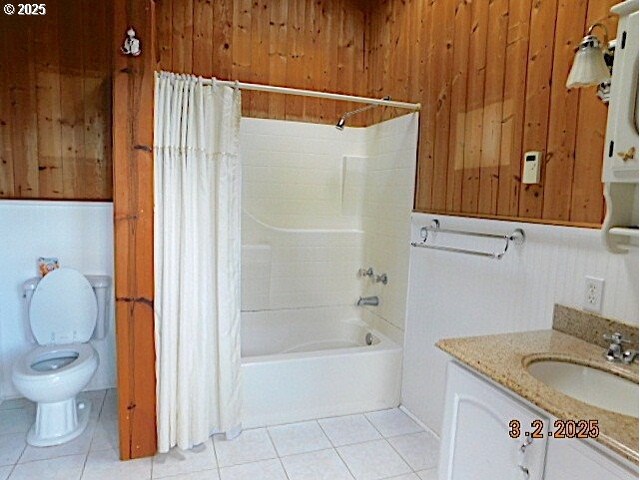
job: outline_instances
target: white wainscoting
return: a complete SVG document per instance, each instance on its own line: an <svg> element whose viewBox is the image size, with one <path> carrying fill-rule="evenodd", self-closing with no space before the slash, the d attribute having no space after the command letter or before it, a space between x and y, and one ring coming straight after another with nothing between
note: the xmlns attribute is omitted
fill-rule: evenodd
<svg viewBox="0 0 640 480"><path fill-rule="evenodd" d="M523 247L511 249L501 261L460 254L411 247L402 393L403 404L426 425L439 433L442 420L447 356L433 345L441 338L478 335L551 328L553 307L556 302L581 309L586 275L605 279L602 315L638 325L638 251L625 255L614 255L607 252L601 242L598 230L453 217L412 214L412 239L419 240L419 227L430 224L431 218L438 218L443 228L502 233L507 233L522 227L527 237ZM485 242L469 237L454 238L440 233L438 243L471 248L499 248L501 242Z"/></svg>
<svg viewBox="0 0 640 480"><path fill-rule="evenodd" d="M85 274L113 275L113 209L111 203L96 202L40 201L23 201L1 200L0 205L0 360L1 367L0 399L19 395L11 382L11 367L16 358L35 346L27 341L24 302L22 296L22 283L28 278L37 276L37 259L41 256L59 258L61 266L74 268ZM110 388L115 385L115 341L113 315L114 310L111 304L107 339L92 342L100 357L100 365L87 390Z"/></svg>

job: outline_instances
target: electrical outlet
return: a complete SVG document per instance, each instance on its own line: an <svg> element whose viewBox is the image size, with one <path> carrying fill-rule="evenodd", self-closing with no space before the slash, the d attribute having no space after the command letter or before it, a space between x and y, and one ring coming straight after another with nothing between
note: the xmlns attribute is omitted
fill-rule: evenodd
<svg viewBox="0 0 640 480"><path fill-rule="evenodd" d="M586 276L585 280L585 284L583 304L583 309L594 312L600 313L602 308L603 293L604 285L604 279Z"/></svg>

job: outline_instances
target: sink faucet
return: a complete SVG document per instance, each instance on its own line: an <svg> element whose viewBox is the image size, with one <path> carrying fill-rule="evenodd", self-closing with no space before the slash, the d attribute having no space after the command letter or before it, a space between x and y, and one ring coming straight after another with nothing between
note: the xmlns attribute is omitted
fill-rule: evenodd
<svg viewBox="0 0 640 480"><path fill-rule="evenodd" d="M378 306L379 304L379 300L378 296L373 296L369 297L360 297L357 302L357 306Z"/></svg>
<svg viewBox="0 0 640 480"><path fill-rule="evenodd" d="M612 342L604 354L605 358L611 362L621 362L625 364L631 364L638 356L638 351L629 349L623 351L622 345L630 343L629 340L623 338L622 333L616 332L611 335L604 335L605 339Z"/></svg>

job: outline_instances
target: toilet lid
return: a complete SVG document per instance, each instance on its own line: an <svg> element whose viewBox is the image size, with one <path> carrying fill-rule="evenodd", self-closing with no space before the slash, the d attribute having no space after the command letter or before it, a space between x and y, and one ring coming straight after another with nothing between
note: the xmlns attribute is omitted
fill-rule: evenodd
<svg viewBox="0 0 640 480"><path fill-rule="evenodd" d="M95 328L97 316L97 304L95 294L89 281L80 273L74 269L62 268L53 271L40 280L32 296L29 309L29 317L32 332L37 342L41 345L56 345L70 343L83 343L89 341Z"/></svg>

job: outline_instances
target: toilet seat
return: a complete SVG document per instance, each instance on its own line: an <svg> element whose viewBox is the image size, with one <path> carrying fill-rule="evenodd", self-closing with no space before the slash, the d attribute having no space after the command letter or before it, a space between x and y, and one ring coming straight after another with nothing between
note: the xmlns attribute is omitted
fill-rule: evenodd
<svg viewBox="0 0 640 480"><path fill-rule="evenodd" d="M71 373L77 370L83 369L87 364L91 363L97 354L93 347L89 344L79 343L70 344L43 346L37 347L24 355L14 364L13 374L26 380L30 379L35 380L43 380L47 378ZM74 356L77 354L77 358L60 368L42 371L37 370L33 368L35 364L44 360L69 356L70 354Z"/></svg>
<svg viewBox="0 0 640 480"><path fill-rule="evenodd" d="M95 330L98 310L96 296L90 283L84 275L74 269L66 268L60 268L48 274L38 282L29 305L29 320L32 333L39 345L48 345L78 343L88 342Z"/></svg>

